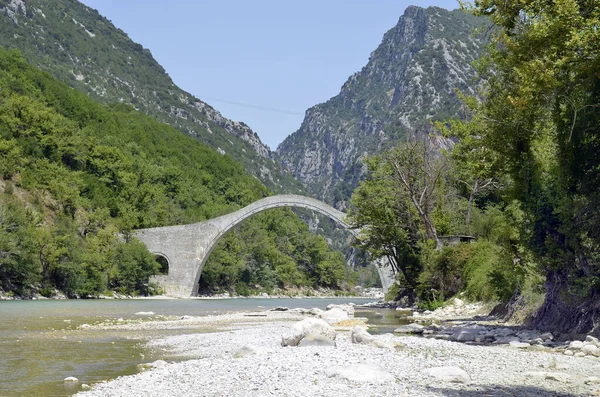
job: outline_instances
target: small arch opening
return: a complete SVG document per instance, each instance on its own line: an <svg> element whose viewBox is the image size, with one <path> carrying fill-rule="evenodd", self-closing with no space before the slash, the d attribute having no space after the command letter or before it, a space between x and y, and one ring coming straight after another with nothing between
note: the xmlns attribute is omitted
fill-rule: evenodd
<svg viewBox="0 0 600 397"><path fill-rule="evenodd" d="M159 275L168 275L169 269L169 264L168 259L164 256L159 254L155 254L155 258L156 262L160 265L158 272Z"/></svg>

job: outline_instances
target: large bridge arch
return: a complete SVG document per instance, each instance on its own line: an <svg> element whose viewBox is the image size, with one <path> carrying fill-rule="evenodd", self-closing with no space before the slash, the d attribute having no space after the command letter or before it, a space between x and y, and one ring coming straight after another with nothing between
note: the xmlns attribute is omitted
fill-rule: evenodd
<svg viewBox="0 0 600 397"><path fill-rule="evenodd" d="M252 215L272 208L288 207L307 208L329 217L356 236L360 231L351 228L345 221L345 214L318 200L308 197L297 195L278 195L261 199L235 212L205 221L193 224L136 230L136 235L147 247L150 252L168 258L169 264L169 271L167 275L158 275L154 278L164 289L167 295L182 297L189 297L197 294L199 280L204 266L208 258L216 246L221 237L234 227ZM394 279L391 268L378 263L377 267L383 288L386 292Z"/></svg>

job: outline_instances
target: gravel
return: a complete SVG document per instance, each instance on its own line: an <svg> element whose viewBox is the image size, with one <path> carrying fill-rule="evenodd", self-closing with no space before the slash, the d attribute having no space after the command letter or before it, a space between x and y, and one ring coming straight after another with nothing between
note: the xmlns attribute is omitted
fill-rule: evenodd
<svg viewBox="0 0 600 397"><path fill-rule="evenodd" d="M148 328L154 325L158 328L178 328L183 324L213 329L210 333L171 336L149 341L147 346L177 358L186 357L187 361L141 366L147 369L138 374L96 384L90 390L79 392L77 396L262 396L430 396L465 397L488 396L500 397L517 396L587 396L600 394L600 359L592 356L580 357L570 356L539 346L534 349L517 349L504 345L475 345L423 337L384 335L376 337L396 348L380 348L351 342L349 330L337 331L336 346L281 347L281 336L288 333L294 321L302 319L306 315L284 312L243 313L205 317L188 317L178 320L104 324L94 326L100 328ZM452 373L465 372L460 381L446 381L443 372L447 370Z"/></svg>

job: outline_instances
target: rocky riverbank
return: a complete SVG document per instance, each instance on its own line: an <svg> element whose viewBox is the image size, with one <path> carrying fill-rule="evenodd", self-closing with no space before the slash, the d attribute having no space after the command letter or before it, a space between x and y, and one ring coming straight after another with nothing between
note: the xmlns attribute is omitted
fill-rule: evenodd
<svg viewBox="0 0 600 397"><path fill-rule="evenodd" d="M144 371L137 375L124 377L94 385L91 390L82 392L81 396L265 396L435 396L559 396L564 397L597 395L600 391L600 359L594 355L579 357L566 355L555 346L533 346L525 347L470 341L466 343L442 339L390 334L374 336L366 332L363 320L354 318L352 306L331 306L328 311L279 308L271 311L203 317L189 317L140 322L114 321L93 326L108 329L174 328L193 324L212 333L172 336L148 342L150 347L187 361L172 363L160 361L141 366Z"/></svg>

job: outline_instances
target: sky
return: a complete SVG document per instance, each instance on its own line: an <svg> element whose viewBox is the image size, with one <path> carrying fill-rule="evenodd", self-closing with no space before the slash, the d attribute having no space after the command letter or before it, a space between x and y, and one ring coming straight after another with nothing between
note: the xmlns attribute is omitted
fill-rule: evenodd
<svg viewBox="0 0 600 397"><path fill-rule="evenodd" d="M379 45L385 32L394 27L408 5L437 6L451 10L458 7L457 0L433 0L409 2L398 0L128 0L79 0L85 4L96 9L116 26L126 32L131 39L147 48L179 87L211 105L226 117L249 125L273 151L282 140L301 126L305 110L336 95L346 80L365 65L371 52Z"/></svg>

